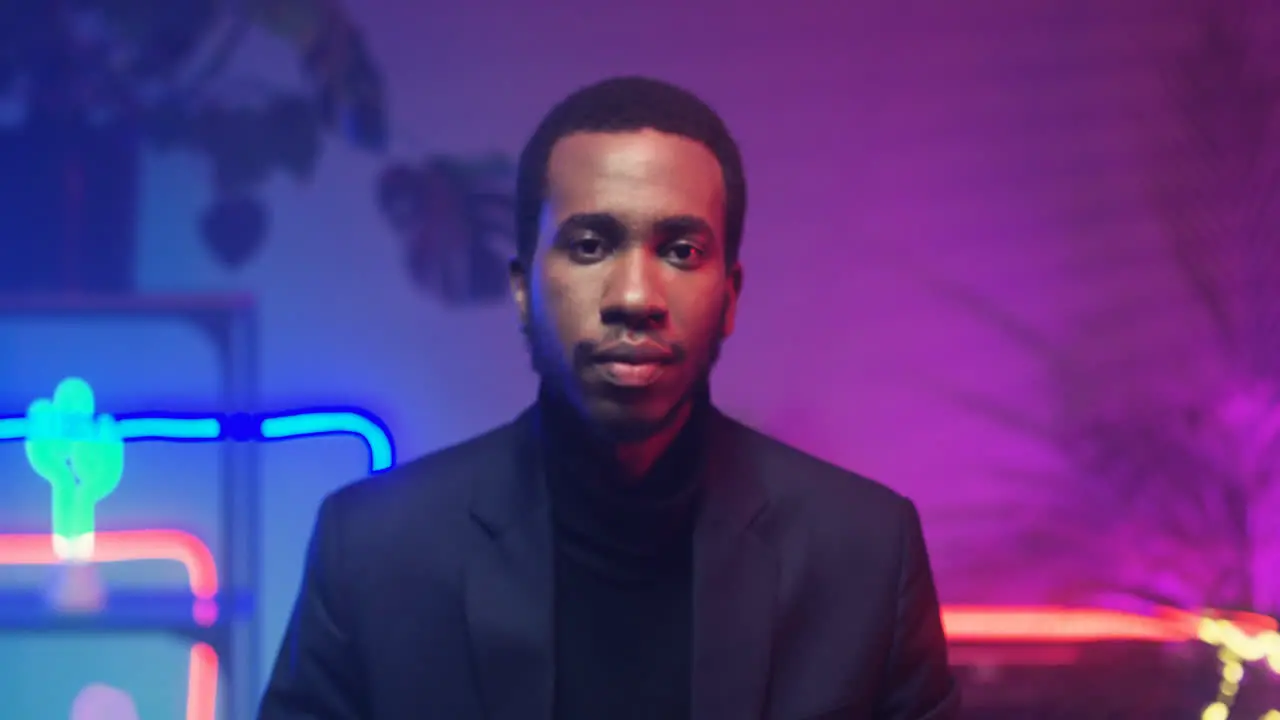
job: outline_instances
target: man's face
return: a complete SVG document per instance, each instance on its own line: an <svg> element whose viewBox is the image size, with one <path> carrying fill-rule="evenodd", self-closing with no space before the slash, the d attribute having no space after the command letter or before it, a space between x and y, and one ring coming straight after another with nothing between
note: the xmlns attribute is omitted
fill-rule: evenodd
<svg viewBox="0 0 1280 720"><path fill-rule="evenodd" d="M590 421L618 439L644 439L680 417L692 392L706 378L718 354L720 343L733 329L741 276L740 266L727 267L724 242L725 192L721 169L712 151L694 140L650 130L618 133L577 133L561 139L551 151L537 248L530 267L513 268L513 291L529 341L536 370L580 408Z"/></svg>

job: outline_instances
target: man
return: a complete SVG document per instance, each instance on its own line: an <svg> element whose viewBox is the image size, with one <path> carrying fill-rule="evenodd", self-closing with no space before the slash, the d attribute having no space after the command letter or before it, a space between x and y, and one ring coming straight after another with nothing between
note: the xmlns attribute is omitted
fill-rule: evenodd
<svg viewBox="0 0 1280 720"><path fill-rule="evenodd" d="M509 425L334 493L320 508L300 597L262 705L261 720L808 720L829 719L951 720L959 698L950 674L937 599L917 513L910 501L874 483L782 445L720 414L710 403L708 379L723 340L733 331L743 274L739 259L746 187L738 149L717 114L687 91L649 79L621 77L580 90L552 109L520 156L517 184L518 255L511 268L511 287L541 386L536 404Z"/></svg>

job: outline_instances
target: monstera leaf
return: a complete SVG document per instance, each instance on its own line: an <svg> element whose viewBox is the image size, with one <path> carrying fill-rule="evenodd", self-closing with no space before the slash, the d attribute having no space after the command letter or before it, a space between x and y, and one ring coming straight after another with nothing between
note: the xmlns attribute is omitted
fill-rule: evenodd
<svg viewBox="0 0 1280 720"><path fill-rule="evenodd" d="M513 200L510 193L513 173L512 163L500 154L474 158L433 157L419 165L397 164L386 169L379 183L379 201L384 214L401 241L409 274L417 285L448 304L476 304L502 299L507 293L507 264L514 253L511 224Z"/></svg>

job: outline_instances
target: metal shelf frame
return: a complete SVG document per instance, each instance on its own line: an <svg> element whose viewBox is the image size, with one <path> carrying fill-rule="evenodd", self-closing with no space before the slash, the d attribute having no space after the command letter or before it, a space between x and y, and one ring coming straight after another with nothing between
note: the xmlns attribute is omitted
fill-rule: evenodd
<svg viewBox="0 0 1280 720"><path fill-rule="evenodd" d="M261 579L261 505L256 442L220 442L219 530L221 546L213 548L219 573L218 618L209 628L197 626L190 614L191 594L123 594L110 600L105 612L96 616L55 618L31 594L7 593L0 597L0 632L159 631L210 644L219 657L224 716L230 720L250 720L256 713L259 698L261 637L257 605ZM0 298L0 318L118 318L180 321L199 328L213 344L220 367L218 412L251 413L257 412L259 333L256 305L252 297L243 295L135 295L27 295Z"/></svg>

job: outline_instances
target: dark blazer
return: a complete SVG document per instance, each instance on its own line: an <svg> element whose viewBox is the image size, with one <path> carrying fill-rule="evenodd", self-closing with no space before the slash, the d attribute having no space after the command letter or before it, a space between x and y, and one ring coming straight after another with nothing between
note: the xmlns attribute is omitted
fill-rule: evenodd
<svg viewBox="0 0 1280 720"><path fill-rule="evenodd" d="M326 498L319 510L302 587L261 707L259 720L551 720L553 689L553 578L550 518L535 438L535 409L508 425L345 488ZM790 448L716 412L711 421L712 460L707 471L705 504L695 535L693 720L953 720L960 700L948 665L939 607L917 511L909 500L876 483Z"/></svg>

